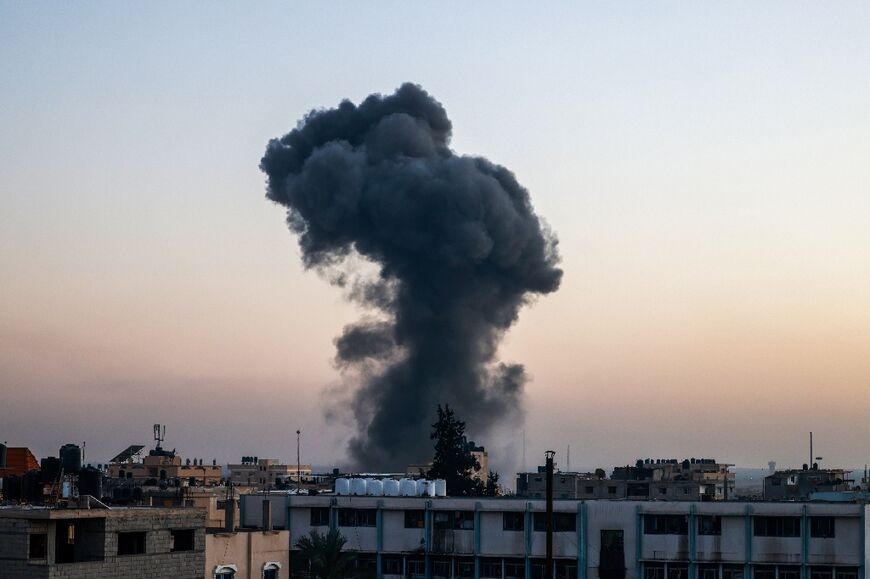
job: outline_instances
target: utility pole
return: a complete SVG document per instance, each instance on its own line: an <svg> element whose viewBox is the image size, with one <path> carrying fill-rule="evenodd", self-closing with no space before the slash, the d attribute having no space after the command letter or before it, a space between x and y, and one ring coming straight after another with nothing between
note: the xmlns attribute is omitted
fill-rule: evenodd
<svg viewBox="0 0 870 579"><path fill-rule="evenodd" d="M297 489L301 489L301 465L300 450L301 430L297 429L296 433L297 435Z"/></svg>
<svg viewBox="0 0 870 579"><path fill-rule="evenodd" d="M553 489L554 467L554 451L550 450L545 452L546 460L546 542L546 554L545 579L552 579L554 575L553 542Z"/></svg>

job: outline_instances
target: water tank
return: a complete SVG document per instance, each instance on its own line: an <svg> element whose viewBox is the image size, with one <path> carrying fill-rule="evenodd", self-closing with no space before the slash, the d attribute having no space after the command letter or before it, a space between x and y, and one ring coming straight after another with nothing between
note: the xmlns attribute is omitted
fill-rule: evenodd
<svg viewBox="0 0 870 579"><path fill-rule="evenodd" d="M422 479L417 481L417 492L418 496L422 496L435 497L435 491L434 482L428 480Z"/></svg>
<svg viewBox="0 0 870 579"><path fill-rule="evenodd" d="M392 479L384 479L383 484L384 496L399 496L400 492L400 485L399 481Z"/></svg>
<svg viewBox="0 0 870 579"><path fill-rule="evenodd" d="M442 479L437 479L434 481L435 491L435 495L439 497L447 497L447 487L446 480Z"/></svg>
<svg viewBox="0 0 870 579"><path fill-rule="evenodd" d="M370 496L384 496L384 489L383 482L379 480L369 479L367 482L367 494Z"/></svg>
<svg viewBox="0 0 870 579"><path fill-rule="evenodd" d="M417 496L417 486L414 480L408 479L401 479L399 482L399 491L400 496Z"/></svg>
<svg viewBox="0 0 870 579"><path fill-rule="evenodd" d="M349 479L345 478L337 478L335 481L335 493L338 495L348 495L350 492L350 483Z"/></svg>
<svg viewBox="0 0 870 579"><path fill-rule="evenodd" d="M76 474L81 470L82 458L81 448L75 444L65 444L60 449L59 454L60 462L65 474Z"/></svg>
<svg viewBox="0 0 870 579"><path fill-rule="evenodd" d="M57 479L60 472L61 464L60 459L53 457L47 457L40 460L41 473L41 479L44 484L52 483Z"/></svg>
<svg viewBox="0 0 870 579"><path fill-rule="evenodd" d="M352 478L350 481L350 495L366 495L366 480L362 478Z"/></svg>
<svg viewBox="0 0 870 579"><path fill-rule="evenodd" d="M7 464L7 448L5 444L0 443L0 468L6 468Z"/></svg>
<svg viewBox="0 0 870 579"><path fill-rule="evenodd" d="M102 480L103 476L101 471L92 467L86 467L80 472L78 482L79 495L89 495L99 499L102 497Z"/></svg>

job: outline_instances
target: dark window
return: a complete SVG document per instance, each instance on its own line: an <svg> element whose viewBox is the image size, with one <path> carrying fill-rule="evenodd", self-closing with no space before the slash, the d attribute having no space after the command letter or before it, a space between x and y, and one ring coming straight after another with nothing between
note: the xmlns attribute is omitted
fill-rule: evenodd
<svg viewBox="0 0 870 579"><path fill-rule="evenodd" d="M810 518L810 527L811 537L820 538L835 538L835 518L828 516L814 516Z"/></svg>
<svg viewBox="0 0 870 579"><path fill-rule="evenodd" d="M667 579L688 579L688 564L681 564L669 563L667 571Z"/></svg>
<svg viewBox="0 0 870 579"><path fill-rule="evenodd" d="M505 568L505 579L525 579L525 564L522 560L514 559L505 560L504 570Z"/></svg>
<svg viewBox="0 0 870 579"><path fill-rule="evenodd" d="M474 511L456 511L454 514L453 528L457 530L474 530Z"/></svg>
<svg viewBox="0 0 870 579"><path fill-rule="evenodd" d="M553 513L553 528L555 532L576 532L576 515L573 513ZM546 513L536 512L533 518L534 526L534 530L540 532L546 531Z"/></svg>
<svg viewBox="0 0 870 579"><path fill-rule="evenodd" d="M499 579L502 577L502 565L500 559L490 558L482 558L480 566L480 575L482 578Z"/></svg>
<svg viewBox="0 0 870 579"><path fill-rule="evenodd" d="M775 570L774 566L756 566L753 571L753 579L775 579Z"/></svg>
<svg viewBox="0 0 870 579"><path fill-rule="evenodd" d="M702 515L697 518L698 524L698 535L721 535L721 518L717 515Z"/></svg>
<svg viewBox="0 0 870 579"><path fill-rule="evenodd" d="M524 530L524 512L503 512L503 530L514 531L520 531Z"/></svg>
<svg viewBox="0 0 870 579"><path fill-rule="evenodd" d="M425 559L408 558L406 562L406 576L412 578L425 576Z"/></svg>
<svg viewBox="0 0 870 579"><path fill-rule="evenodd" d="M585 486L585 493L588 494L593 494L594 492L594 487L592 486Z"/></svg>
<svg viewBox="0 0 870 579"><path fill-rule="evenodd" d="M657 534L688 535L688 517L684 515L661 515L645 514L643 520L644 534Z"/></svg>
<svg viewBox="0 0 870 579"><path fill-rule="evenodd" d="M617 487L615 486L608 486L608 494L615 495L616 493Z"/></svg>
<svg viewBox="0 0 870 579"><path fill-rule="evenodd" d="M424 510L404 510L404 528L424 528Z"/></svg>
<svg viewBox="0 0 870 579"><path fill-rule="evenodd" d="M263 570L262 579L279 579L279 570L273 566Z"/></svg>
<svg viewBox="0 0 870 579"><path fill-rule="evenodd" d="M755 516L753 522L754 535L761 537L800 537L800 517L778 516Z"/></svg>
<svg viewBox="0 0 870 579"><path fill-rule="evenodd" d="M684 495L688 495L690 489L688 487L684 487L683 490ZM669 573L670 575L670 572Z"/></svg>
<svg viewBox="0 0 870 579"><path fill-rule="evenodd" d="M719 565L703 565L703 564L699 566L698 579L719 579Z"/></svg>
<svg viewBox="0 0 870 579"><path fill-rule="evenodd" d="M662 495L666 495L667 493L667 488L665 487L660 487L659 489L659 493Z"/></svg>
<svg viewBox="0 0 870 579"><path fill-rule="evenodd" d="M624 544L624 531L619 529L603 529L601 532L601 538L599 556L599 579L625 579L626 574Z"/></svg>
<svg viewBox="0 0 870 579"><path fill-rule="evenodd" d="M376 527L376 509L339 509L338 516L338 525L342 527Z"/></svg>
<svg viewBox="0 0 870 579"><path fill-rule="evenodd" d="M810 579L833 579L833 569L830 567L812 567L810 571Z"/></svg>
<svg viewBox="0 0 870 579"><path fill-rule="evenodd" d="M223 567L214 572L214 579L235 579L235 573L231 568Z"/></svg>
<svg viewBox="0 0 870 579"><path fill-rule="evenodd" d="M794 566L779 566L778 571L778 579L800 579L800 567Z"/></svg>
<svg viewBox="0 0 870 579"><path fill-rule="evenodd" d="M329 526L329 521L330 509L327 507L314 507L310 509L310 526L314 527L319 526Z"/></svg>
<svg viewBox="0 0 870 579"><path fill-rule="evenodd" d="M146 532L118 532L118 555L137 555L145 553L146 543Z"/></svg>
<svg viewBox="0 0 870 579"><path fill-rule="evenodd" d="M732 564L726 564L722 566L722 579L744 579L744 568L742 565Z"/></svg>
<svg viewBox="0 0 870 579"><path fill-rule="evenodd" d="M474 570L475 568L473 560L467 560L457 559L455 565L455 576L464 579L469 579L474 577Z"/></svg>
<svg viewBox="0 0 870 579"><path fill-rule="evenodd" d="M554 568L556 579L576 579L577 575L576 560L562 560L558 559L554 561Z"/></svg>
<svg viewBox="0 0 870 579"><path fill-rule="evenodd" d="M216 503L216 510L225 510L226 508L227 501L223 500L218 500Z"/></svg>
<svg viewBox="0 0 870 579"><path fill-rule="evenodd" d="M858 575L858 569L853 567L838 567L836 570L836 579L857 579Z"/></svg>
<svg viewBox="0 0 870 579"><path fill-rule="evenodd" d="M432 560L432 577L439 579L448 579L451 575L450 571L451 564L450 560L438 559Z"/></svg>
<svg viewBox="0 0 870 579"><path fill-rule="evenodd" d="M384 555L382 559L382 570L384 574L393 575L403 575L403 562L401 556Z"/></svg>
<svg viewBox="0 0 870 579"><path fill-rule="evenodd" d="M195 532L193 529L186 529L182 530L171 530L171 537L170 550L174 552L179 551L190 551L194 550Z"/></svg>
<svg viewBox="0 0 870 579"><path fill-rule="evenodd" d="M643 579L665 579L665 572L664 565L659 563L643 563Z"/></svg>
<svg viewBox="0 0 870 579"><path fill-rule="evenodd" d="M47 556L47 534L40 533L38 534L29 534L29 559L45 559Z"/></svg>

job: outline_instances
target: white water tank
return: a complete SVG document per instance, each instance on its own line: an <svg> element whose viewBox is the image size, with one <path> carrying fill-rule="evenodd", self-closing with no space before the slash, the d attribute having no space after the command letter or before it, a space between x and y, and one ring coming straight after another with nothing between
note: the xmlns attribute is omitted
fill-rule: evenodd
<svg viewBox="0 0 870 579"><path fill-rule="evenodd" d="M372 496L384 496L384 491L383 482L379 480L371 479L367 479L367 495Z"/></svg>
<svg viewBox="0 0 870 579"><path fill-rule="evenodd" d="M345 478L337 478L335 482L335 493L338 495L348 495L350 492L350 483L349 479Z"/></svg>
<svg viewBox="0 0 870 579"><path fill-rule="evenodd" d="M352 478L350 481L350 495L366 495L366 480L362 478Z"/></svg>
<svg viewBox="0 0 870 579"><path fill-rule="evenodd" d="M447 485L445 479L437 479L434 481L435 491L435 496L442 497L447 497Z"/></svg>
<svg viewBox="0 0 870 579"><path fill-rule="evenodd" d="M398 480L390 479L384 479L383 484L384 496L399 496L400 484Z"/></svg>
<svg viewBox="0 0 870 579"><path fill-rule="evenodd" d="M399 483L400 487L400 492L398 493L402 496L417 496L417 486L414 480L408 479L402 479Z"/></svg>
<svg viewBox="0 0 870 579"><path fill-rule="evenodd" d="M422 496L435 497L435 491L434 482L428 480L422 479L417 481L417 492L418 496Z"/></svg>

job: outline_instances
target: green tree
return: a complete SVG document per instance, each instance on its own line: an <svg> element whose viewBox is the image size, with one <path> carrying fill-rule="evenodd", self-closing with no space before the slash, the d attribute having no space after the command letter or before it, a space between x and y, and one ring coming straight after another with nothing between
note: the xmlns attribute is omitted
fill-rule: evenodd
<svg viewBox="0 0 870 579"><path fill-rule="evenodd" d="M483 494L484 488L479 479L473 477L474 471L480 468L478 461L472 454L465 436L465 423L457 419L452 409L447 404L443 408L440 404L437 410L438 420L432 426L432 431L430 438L435 441L434 450L433 465L427 476L431 479L442 479L446 481L448 493L454 496L467 496Z"/></svg>
<svg viewBox="0 0 870 579"><path fill-rule="evenodd" d="M492 497L501 495L501 489L499 483L499 473L494 471L490 470L488 476L487 481L485 486L485 490L484 495Z"/></svg>
<svg viewBox="0 0 870 579"><path fill-rule="evenodd" d="M309 561L312 577L319 579L345 579L352 576L355 558L355 552L344 550L346 540L337 529L332 529L324 535L315 530L297 540L296 546L300 551L300 555Z"/></svg>

